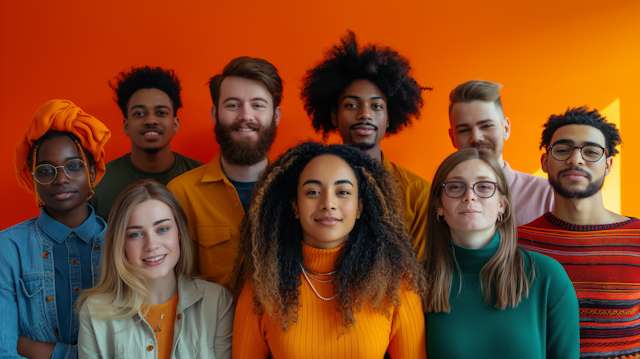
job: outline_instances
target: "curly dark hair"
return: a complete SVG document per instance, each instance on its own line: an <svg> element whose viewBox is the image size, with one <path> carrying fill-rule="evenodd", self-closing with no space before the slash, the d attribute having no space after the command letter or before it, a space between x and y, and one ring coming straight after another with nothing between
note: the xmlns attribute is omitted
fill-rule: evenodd
<svg viewBox="0 0 640 359"><path fill-rule="evenodd" d="M316 132L322 131L324 138L338 127L332 125L331 116L332 110L337 109L339 96L350 84L359 79L365 79L376 85L386 97L389 121L389 126L386 131L389 135L397 133L405 127L411 125L412 119L419 117L423 103L421 91L423 89L409 74L411 68L407 59L388 47L378 47L374 45L369 45L359 51L355 34L349 30L347 36L341 39L341 45L336 45L326 52L325 57L317 66L307 71L306 76L303 80L301 96L306 112L312 119L312 125Z"/></svg>
<svg viewBox="0 0 640 359"><path fill-rule="evenodd" d="M591 110L585 105L580 107L568 108L566 112L560 115L551 115L546 123L543 125L544 129L542 135L541 143L539 148L547 150L551 146L551 142L553 135L557 129L563 126L575 124L576 125L586 125L591 126L601 131L605 138L605 146L608 152L607 156L615 156L619 151L615 148L622 143L619 131L615 124L607 122L607 118L603 116L595 109Z"/></svg>
<svg viewBox="0 0 640 359"><path fill-rule="evenodd" d="M170 99L173 106L174 113L174 117L177 116L177 111L182 106L180 94L181 90L180 82L172 70L165 70L159 67L153 67L146 66L142 67L133 67L127 72L125 71L121 72L114 78L115 84L110 81L109 85L115 93L114 98L126 119L128 115L128 105L131 97L137 90L155 88L166 93Z"/></svg>
<svg viewBox="0 0 640 359"><path fill-rule="evenodd" d="M406 228L400 210L400 195L396 188L395 179L379 164L357 149L342 145L326 146L308 141L288 150L262 174L254 190L249 211L240 227L241 239L239 254L232 273L234 297L238 299L245 283L251 284L255 291L255 309L257 313L264 313L281 322L284 330L297 321L302 271L299 264L303 262L302 238L303 234L300 220L295 218L291 203L297 198L299 176L309 162L319 155L332 155L340 157L351 167L357 180L359 198L363 201L363 212L355 224L336 262L334 288L337 297L336 310L342 313L345 330L355 323L354 314L364 304L389 316L389 309L400 305L399 289L404 284L424 299L427 286L427 280L422 266L417 262L410 235Z"/></svg>

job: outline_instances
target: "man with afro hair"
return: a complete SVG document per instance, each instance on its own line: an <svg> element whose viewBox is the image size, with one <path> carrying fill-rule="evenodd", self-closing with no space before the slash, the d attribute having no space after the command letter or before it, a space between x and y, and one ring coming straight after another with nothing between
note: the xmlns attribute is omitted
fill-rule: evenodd
<svg viewBox="0 0 640 359"><path fill-rule="evenodd" d="M638 314L640 307L640 219L612 212L604 207L602 188L605 178L610 172L621 141L618 129L596 110L591 110L586 107L569 108L564 114L550 116L544 128L540 147L546 151L542 156L542 168L548 175L550 183L554 190L555 209L524 226L518 228L519 245L526 250L538 252L554 258L562 264L573 283L579 300L580 318L580 358L637 358L640 354L640 332L638 328Z"/></svg>
<svg viewBox="0 0 640 359"><path fill-rule="evenodd" d="M387 170L396 176L402 193L406 225L413 238L416 254L419 260L424 259L425 247L427 205L430 186L428 182L411 172L389 161L381 151L380 143L385 136L398 133L419 117L423 102L421 93L423 89L409 74L411 69L408 60L390 48L369 45L359 50L355 34L349 31L340 44L333 47L325 54L325 58L315 67L306 72L301 95L307 114L311 117L312 125L316 132L321 132L326 140L330 132L336 132L341 136L343 143L360 149L374 159L382 163Z"/></svg>
<svg viewBox="0 0 640 359"><path fill-rule="evenodd" d="M171 151L171 140L178 131L179 123L177 112L182 105L180 95L181 88L179 80L172 70L165 70L159 67L144 67L132 68L127 72L121 72L109 86L116 92L114 98L124 115L123 126L124 133L131 139L131 152L106 164L107 171L104 178L95 189L95 193L89 202L96 210L97 215L108 221L109 212L117 196L130 184L141 179L153 179L165 185L174 178L192 169L201 166L201 162Z"/></svg>

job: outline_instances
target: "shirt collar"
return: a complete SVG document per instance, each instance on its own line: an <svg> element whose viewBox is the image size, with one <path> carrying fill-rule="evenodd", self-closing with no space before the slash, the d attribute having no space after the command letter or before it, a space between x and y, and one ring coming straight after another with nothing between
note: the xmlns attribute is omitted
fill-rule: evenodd
<svg viewBox="0 0 640 359"><path fill-rule="evenodd" d="M68 238L71 233L75 233L79 237L87 244L93 237L96 226L95 212L91 206L87 205L89 209L89 217L79 226L75 228L70 228L54 219L47 214L44 207L41 210L39 218L39 224L42 230L52 239L57 243L61 244Z"/></svg>
<svg viewBox="0 0 640 359"><path fill-rule="evenodd" d="M205 173L202 178L201 182L215 182L223 180L226 178L221 166L221 155L219 151L218 153L207 166Z"/></svg>

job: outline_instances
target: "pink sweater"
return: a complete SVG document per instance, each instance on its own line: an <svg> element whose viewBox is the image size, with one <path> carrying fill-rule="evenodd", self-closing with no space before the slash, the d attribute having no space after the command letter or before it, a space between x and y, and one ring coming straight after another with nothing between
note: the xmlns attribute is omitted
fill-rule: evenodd
<svg viewBox="0 0 640 359"><path fill-rule="evenodd" d="M554 192L547 179L521 172L513 170L505 160L503 171L507 179L511 192L513 204L515 211L516 226L521 226L529 223L540 217L547 212L553 212L554 208Z"/></svg>

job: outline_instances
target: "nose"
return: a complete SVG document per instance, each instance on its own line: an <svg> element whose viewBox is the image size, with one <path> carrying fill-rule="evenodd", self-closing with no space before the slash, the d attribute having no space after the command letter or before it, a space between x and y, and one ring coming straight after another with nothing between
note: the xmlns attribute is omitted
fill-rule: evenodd
<svg viewBox="0 0 640 359"><path fill-rule="evenodd" d="M335 196L331 193L327 194L324 194L321 199L320 204L320 209L323 210L334 210L338 207L336 205Z"/></svg>
<svg viewBox="0 0 640 359"><path fill-rule="evenodd" d="M367 106L360 106L358 112L358 120L365 121L371 121L372 119L371 109Z"/></svg>
<svg viewBox="0 0 640 359"><path fill-rule="evenodd" d="M573 148L573 151L571 155L567 160L568 165L584 165L584 160L582 156L582 149L580 148Z"/></svg>
<svg viewBox="0 0 640 359"><path fill-rule="evenodd" d="M154 113L152 113L150 114L144 118L143 124L147 126L157 125L160 122Z"/></svg>
<svg viewBox="0 0 640 359"><path fill-rule="evenodd" d="M144 250L147 252L152 252L159 248L160 247L159 242L157 236L155 232L150 232L152 233L145 233L145 237Z"/></svg>
<svg viewBox="0 0 640 359"><path fill-rule="evenodd" d="M54 184L60 185L63 184L69 183L70 181L69 177L66 174L63 169L63 166L59 166L57 167L56 168L56 177L54 180Z"/></svg>
<svg viewBox="0 0 640 359"><path fill-rule="evenodd" d="M250 106L242 106L240 110L238 112L239 118L240 120L249 121L255 120L255 110Z"/></svg>
<svg viewBox="0 0 640 359"><path fill-rule="evenodd" d="M463 196L462 197L463 202L469 202L476 201L478 200L477 195L476 196L474 189L473 191L473 186L470 186L468 185L466 190Z"/></svg>
<svg viewBox="0 0 640 359"><path fill-rule="evenodd" d="M472 128L471 131L470 143L471 145L479 143L482 143L484 139L481 131L475 128Z"/></svg>

